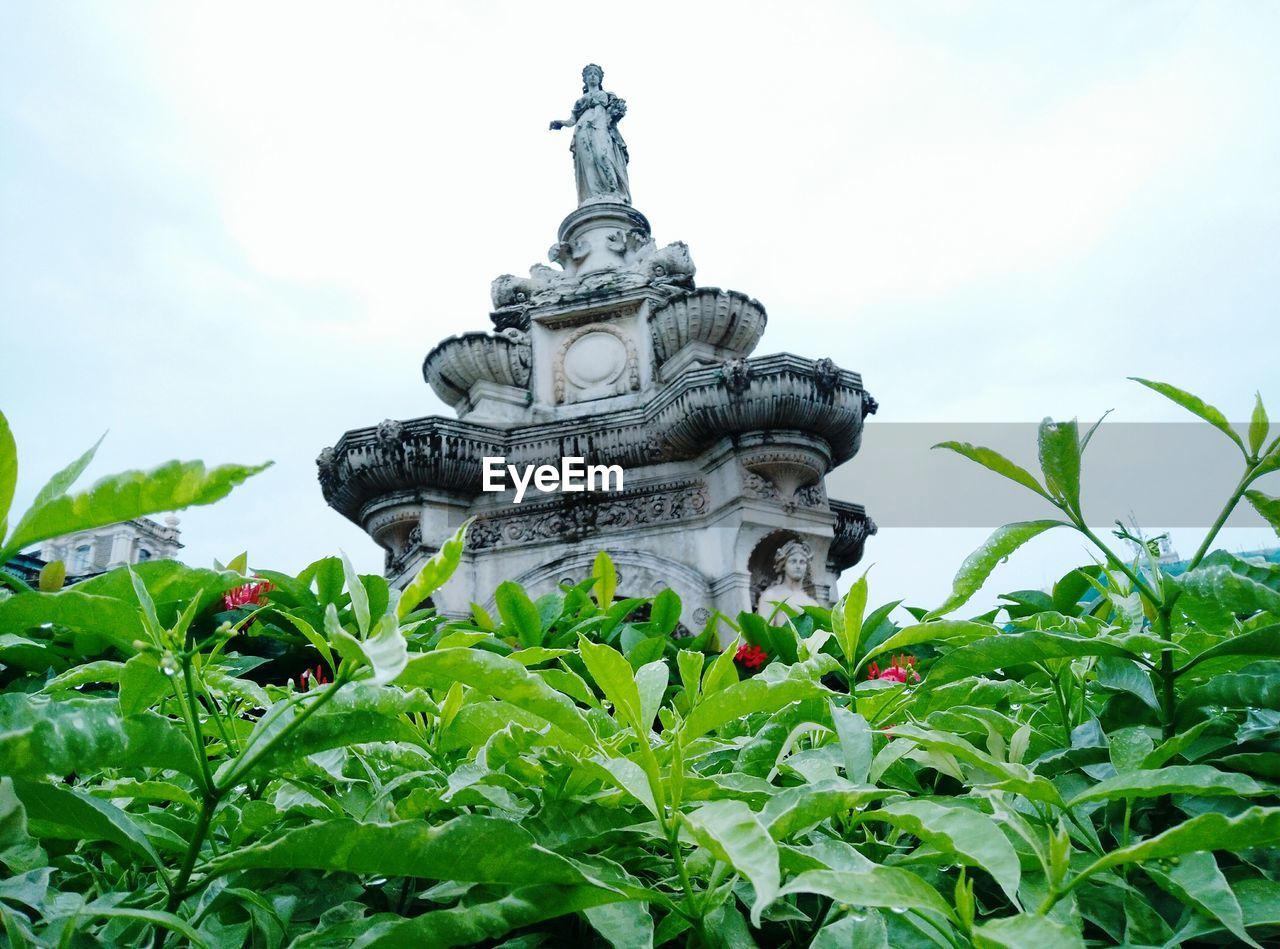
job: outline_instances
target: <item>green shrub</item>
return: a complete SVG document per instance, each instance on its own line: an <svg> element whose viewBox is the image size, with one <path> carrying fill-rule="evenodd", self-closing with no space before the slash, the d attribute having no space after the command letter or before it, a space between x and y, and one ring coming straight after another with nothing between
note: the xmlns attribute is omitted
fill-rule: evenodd
<svg viewBox="0 0 1280 949"><path fill-rule="evenodd" d="M902 628L890 620L896 602L868 612L868 583L860 578L835 608L788 615L778 627L744 615L679 639L683 606L673 594L615 602L610 558L599 556L591 578L534 600L513 583L497 590L497 617L440 618L429 601L462 557L465 526L401 593L336 557L317 561L297 576L248 569L247 557L212 571L152 562L53 592L16 588L0 604L0 918L10 945L185 943L214 946L522 945L1063 946L1276 940L1280 933L1280 801L1280 570L1209 551L1219 527L1245 498L1275 525L1280 504L1251 486L1280 463L1260 401L1246 440L1215 409L1172 387L1147 383L1223 430L1244 455L1244 475L1183 575L1168 577L1154 558L1124 559L1081 520L1080 437L1074 422L1041 425L1039 477L982 447L946 445L1047 498L1061 517L1000 528L961 568L948 601ZM106 480L82 496L65 495L92 452L54 479L1 545L4 557L44 536L215 499L257 470L174 465ZM951 619L1007 555L1031 537L1057 527L1079 531L1097 548L1101 563L1068 573L1048 593L1016 595L998 615ZM10 506L16 470L14 445L0 416L0 519ZM734 642L715 652L716 627Z"/></svg>

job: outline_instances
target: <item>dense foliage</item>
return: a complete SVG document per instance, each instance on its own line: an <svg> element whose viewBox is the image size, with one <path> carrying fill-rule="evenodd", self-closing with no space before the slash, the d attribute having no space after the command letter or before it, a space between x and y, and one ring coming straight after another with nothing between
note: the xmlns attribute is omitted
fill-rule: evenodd
<svg viewBox="0 0 1280 949"><path fill-rule="evenodd" d="M245 556L209 571L164 561L113 572L63 589L56 565L34 590L11 578L0 602L0 918L9 944L262 946L499 945L1038 946L1263 942L1280 937L1280 571L1210 550L1219 527L1244 499L1280 526L1280 503L1253 488L1280 460L1261 402L1244 437L1200 399L1163 384L1147 383L1222 430L1243 455L1243 476L1184 574L1169 577L1154 556L1124 557L1081 519L1080 457L1090 438L1072 422L1041 425L1039 476L982 447L945 445L1042 495L1056 517L1003 527L961 567L948 602L899 627L897 602L869 611L864 576L834 608L774 617L720 617L693 636L676 595L618 600L607 554L580 584L534 599L513 583L496 590L496 617L478 607L463 621L436 616L429 601L462 557L465 526L401 593L331 557L293 576L248 568ZM17 473L14 443L0 415L0 561L47 536L219 498L256 469L179 465L107 479L82 495L67 494L93 451L54 477L10 533L5 526ZM1078 531L1096 547L1100 561L1065 575L1051 590L1009 594L1005 608L970 620L951 618L1016 547L1051 527Z"/></svg>

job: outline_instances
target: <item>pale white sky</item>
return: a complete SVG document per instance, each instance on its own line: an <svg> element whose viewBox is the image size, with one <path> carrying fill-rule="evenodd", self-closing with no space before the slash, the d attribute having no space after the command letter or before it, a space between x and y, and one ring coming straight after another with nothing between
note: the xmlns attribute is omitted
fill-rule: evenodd
<svg viewBox="0 0 1280 949"><path fill-rule="evenodd" d="M1270 3L971 3L319 4L0 4L0 402L20 439L22 504L49 474L110 428L92 476L180 457L278 464L223 503L182 516L190 563L250 550L254 564L291 569L343 547L368 571L380 570L381 554L362 533L322 504L313 458L349 428L444 411L420 377L421 358L443 336L487 327L489 280L540 261L575 199L567 136L546 131L577 97L582 64L601 63L608 88L627 99L633 197L661 241L688 241L703 284L739 289L761 299L772 318L759 352L792 351L860 371L882 408L875 421L1027 421L1047 415L1146 420L1178 418L1177 411L1123 378L1145 374L1190 388L1242 419L1259 387L1279 418L1277 302L1280 298L1280 6ZM879 595L933 605L982 531L887 531L868 548ZM1041 538L997 574L987 592L1045 584L1080 558L1078 543ZM1239 546L1275 542L1260 529L1227 538Z"/></svg>

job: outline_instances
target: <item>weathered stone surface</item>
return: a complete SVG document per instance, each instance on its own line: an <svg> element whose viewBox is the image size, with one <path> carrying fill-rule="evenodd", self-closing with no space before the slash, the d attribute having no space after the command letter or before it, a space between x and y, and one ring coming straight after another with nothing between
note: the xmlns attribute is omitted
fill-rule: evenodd
<svg viewBox="0 0 1280 949"><path fill-rule="evenodd" d="M618 567L621 595L647 595L669 586L699 610L771 612L776 598L795 606L831 603L837 575L858 560L875 526L861 506L828 499L823 478L858 452L864 418L877 408L859 376L824 358L814 360L786 354L752 357L768 320L763 305L738 291L695 287L693 261L684 243L657 246L646 217L631 206L625 147L616 129L626 104L600 88L599 69L588 67L584 95L563 127L572 126L580 205L562 221L545 264L534 265L528 278L502 275L491 286L495 333L467 333L445 340L426 357L423 377L459 417L399 420L349 432L316 459L325 501L369 533L386 550L388 578L402 583L469 517L468 551L454 579L434 596L438 609L461 616L473 600L483 602L503 580L516 579L536 594L588 576L597 551L607 548ZM625 489L616 493L545 494L531 489L517 505L513 494L482 491L486 456L514 465L558 465L565 456L625 469Z"/></svg>

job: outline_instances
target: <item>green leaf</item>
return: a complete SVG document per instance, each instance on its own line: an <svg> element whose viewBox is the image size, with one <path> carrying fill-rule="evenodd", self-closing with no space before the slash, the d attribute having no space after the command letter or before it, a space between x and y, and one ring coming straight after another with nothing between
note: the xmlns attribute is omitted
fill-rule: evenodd
<svg viewBox="0 0 1280 949"><path fill-rule="evenodd" d="M771 681L758 676L737 683L705 696L703 700L690 714L681 729L681 738L686 747L695 739L730 722L755 712L774 712L793 702L808 698L825 697L832 694L817 682L802 678Z"/></svg>
<svg viewBox="0 0 1280 949"><path fill-rule="evenodd" d="M1078 424L1075 420L1068 422L1056 422L1046 417L1040 424L1038 435L1039 458L1048 492L1066 505L1068 510L1080 513L1080 467L1081 463Z"/></svg>
<svg viewBox="0 0 1280 949"><path fill-rule="evenodd" d="M956 452L990 470L1026 487L1047 499L1051 496L1034 476L1028 471L992 449L954 441L948 441L931 446L935 449L942 448Z"/></svg>
<svg viewBox="0 0 1280 949"><path fill-rule="evenodd" d="M654 922L646 903L629 901L611 903L589 907L584 911L587 919L600 935L615 949L654 949Z"/></svg>
<svg viewBox="0 0 1280 949"><path fill-rule="evenodd" d="M284 618L290 622L308 641L321 655L330 671L337 668L329 643L305 620L291 613L283 613Z"/></svg>
<svg viewBox="0 0 1280 949"><path fill-rule="evenodd" d="M1255 393L1255 405L1253 410L1248 434L1250 451L1254 456L1258 455L1267 437L1270 428L1267 414L1259 393Z"/></svg>
<svg viewBox="0 0 1280 949"><path fill-rule="evenodd" d="M453 682L460 682L486 694L520 707L557 726L579 743L595 745L595 734L580 710L570 698L552 688L538 676L517 662L484 650L465 648L447 648L412 656L397 683L404 687L448 688Z"/></svg>
<svg viewBox="0 0 1280 949"><path fill-rule="evenodd" d="M682 606L680 598L676 592L670 588L664 588L657 595L652 602L649 624L653 636L669 636L675 630L680 618Z"/></svg>
<svg viewBox="0 0 1280 949"><path fill-rule="evenodd" d="M12 874L21 874L47 867L48 857L28 829L26 810L15 792L14 779L4 775L0 780L0 864L6 867ZM0 898L6 895L0 891Z"/></svg>
<svg viewBox="0 0 1280 949"><path fill-rule="evenodd" d="M340 687L337 693L299 726L291 725L301 713L297 704L285 710L274 706L263 715L247 739L246 746L254 749L241 758L226 758L215 774L215 783L228 787L241 784L254 770L279 773L304 757L331 749L373 742L397 742L416 743L419 735L414 727L401 719L404 713L434 711L434 704L423 692L404 692L397 688L360 683ZM319 697L320 691L307 694Z"/></svg>
<svg viewBox="0 0 1280 949"><path fill-rule="evenodd" d="M999 628L990 624L967 621L947 620L935 620L905 627L867 651L856 667L860 669L877 656L924 643L966 643L1000 634Z"/></svg>
<svg viewBox="0 0 1280 949"><path fill-rule="evenodd" d="M506 581L499 585L495 593L495 601L504 625L515 634L521 646L528 647L540 645L542 640L542 621L537 607L520 585L512 581Z"/></svg>
<svg viewBox="0 0 1280 949"><path fill-rule="evenodd" d="M329 941L336 937L350 937L352 949L397 949L408 946L427 946L438 949L491 943L509 932L567 914L584 911L631 898L612 890L586 886L533 885L513 889L509 892L485 901L468 900L456 907L429 911L412 918L391 917L355 920L349 933L339 933L336 927L326 927L318 932ZM303 941L299 940L292 945L303 946Z"/></svg>
<svg viewBox="0 0 1280 949"><path fill-rule="evenodd" d="M1235 851L1257 847L1268 847L1280 842L1280 808L1253 806L1234 816L1213 812L1202 814L1185 821L1160 834L1132 845L1114 850L1093 863L1080 874L1085 877L1124 864L1218 850Z"/></svg>
<svg viewBox="0 0 1280 949"><path fill-rule="evenodd" d="M406 667L408 660L407 643L397 621L396 613L392 612L383 616L373 634L363 641L358 641L339 627L333 631L335 647L348 659L371 670L373 684L383 685L394 681ZM334 610L331 603L325 612Z"/></svg>
<svg viewBox="0 0 1280 949"><path fill-rule="evenodd" d="M531 834L511 819L464 814L436 827L418 819L391 823L363 823L347 819L318 821L287 831L268 841L230 852L212 862L209 873L216 876L238 869L271 868L295 871L306 869L389 876L403 876L476 883L526 884L533 879L543 884L598 885L596 881L570 860L537 844Z"/></svg>
<svg viewBox="0 0 1280 949"><path fill-rule="evenodd" d="M651 732L668 685L670 671L665 661L659 659L642 666L635 674L635 684L640 697L640 713L639 724L642 730L641 734L646 737Z"/></svg>
<svg viewBox="0 0 1280 949"><path fill-rule="evenodd" d="M831 616L832 628L847 666L856 662L868 595L868 585L865 572L851 586L849 590L833 610Z"/></svg>
<svg viewBox="0 0 1280 949"><path fill-rule="evenodd" d="M64 587L67 573L65 563L60 560L55 560L44 565L39 572L38 583L39 592L50 593L55 593Z"/></svg>
<svg viewBox="0 0 1280 949"><path fill-rule="evenodd" d="M594 681L613 705L619 718L643 739L651 730L650 723L644 721L640 694L632 667L618 651L606 645L593 643L580 635L578 644L581 657Z"/></svg>
<svg viewBox="0 0 1280 949"><path fill-rule="evenodd" d="M892 790L856 784L839 779L826 779L779 790L769 796L759 816L773 838L778 841L807 831L835 815L855 810L871 802L896 793Z"/></svg>
<svg viewBox="0 0 1280 949"><path fill-rule="evenodd" d="M997 529L982 546L969 555L954 578L952 593L944 603L930 613L929 617L941 616L958 608L970 599L982 586L998 564L1007 558L1011 553L1036 536L1063 523L1055 520L1039 520L1009 524Z"/></svg>
<svg viewBox="0 0 1280 949"><path fill-rule="evenodd" d="M1207 765L1185 765L1149 770L1135 770L1100 782L1077 795L1067 803L1072 808L1089 801L1163 796L1167 794L1193 794L1199 796L1255 796L1272 793L1273 789L1262 786L1247 775L1231 772L1224 772Z"/></svg>
<svg viewBox="0 0 1280 949"><path fill-rule="evenodd" d="M1244 444L1221 411L1215 407L1204 402L1197 396L1169 384L1136 377L1129 378L1159 393L1214 426L1225 434L1245 453Z"/></svg>
<svg viewBox="0 0 1280 949"><path fill-rule="evenodd" d="M608 610L612 604L616 589L617 577L616 570L612 560L606 551L602 550L596 556L593 566L593 576L597 579L593 585L593 590L597 603L602 610Z"/></svg>
<svg viewBox="0 0 1280 949"><path fill-rule="evenodd" d="M157 657L152 654L140 654L133 657L126 662L119 678L119 696L121 713L127 716L142 712L150 708L170 692L170 680L158 667Z"/></svg>
<svg viewBox="0 0 1280 949"><path fill-rule="evenodd" d="M918 876L908 870L878 865L851 850L848 856L856 865L856 870L807 870L798 874L780 891L780 895L811 893L821 895L840 903L857 906L934 912L948 919L954 919L951 909L938 893Z"/></svg>
<svg viewBox="0 0 1280 949"><path fill-rule="evenodd" d="M658 820L662 819L661 809L656 801L652 786L644 768L628 758L600 756L592 760L591 764L601 769L609 782L616 785L636 799Z"/></svg>
<svg viewBox="0 0 1280 949"><path fill-rule="evenodd" d="M1219 551L1194 568L1176 579L1183 589L1193 596L1216 601L1236 613L1251 613L1263 610L1280 614L1280 566L1255 564Z"/></svg>
<svg viewBox="0 0 1280 949"><path fill-rule="evenodd" d="M371 619L371 614L368 593L353 565L345 553L341 553L341 560L352 611L361 639L369 634Z"/></svg>
<svg viewBox="0 0 1280 949"><path fill-rule="evenodd" d="M761 926L761 914L778 895L781 877L777 845L756 814L744 802L733 800L720 800L707 803L684 817L696 840L718 859L726 863L750 882L755 890L755 899L751 908L752 926Z"/></svg>
<svg viewBox="0 0 1280 949"><path fill-rule="evenodd" d="M472 522L468 519L455 533L451 539L447 540L436 554L424 563L414 578L405 587L396 609L400 620L415 610L449 580L460 563L464 548L466 534Z"/></svg>
<svg viewBox="0 0 1280 949"><path fill-rule="evenodd" d="M203 948L209 946L208 942L184 920L174 914L163 911L114 905L107 897L88 904L77 911L77 915L82 917L130 919L143 922L170 930L184 937L194 946Z"/></svg>
<svg viewBox="0 0 1280 949"><path fill-rule="evenodd" d="M1084 943L1079 933L1062 922L1047 917L1026 914L994 919L977 926L974 933L974 944L977 949L1026 949L1033 946L1037 949L1083 949Z"/></svg>
<svg viewBox="0 0 1280 949"><path fill-rule="evenodd" d="M855 784L862 784L867 781L872 759L872 736L869 724L863 716L836 705L832 702L829 706L832 719L838 738L844 761L846 777Z"/></svg>
<svg viewBox="0 0 1280 949"><path fill-rule="evenodd" d="M1179 701L1179 714L1184 710L1214 706L1239 709L1246 708L1280 709L1280 673L1264 669L1256 673L1247 671L1216 675L1207 682L1188 691Z"/></svg>
<svg viewBox="0 0 1280 949"><path fill-rule="evenodd" d="M78 790L40 781L15 780L14 789L25 808L30 831L35 837L75 840L105 840L129 850L142 857L155 867L163 868L164 864L142 830L129 815L111 803L85 794Z"/></svg>
<svg viewBox="0 0 1280 949"><path fill-rule="evenodd" d="M941 852L954 855L964 862L987 871L1014 905L1018 905L1018 890L1021 880L1021 871L1017 854L997 824L985 814L963 807L947 806L930 800L914 799L891 802L877 811L867 815L868 819L885 821L913 835Z"/></svg>
<svg viewBox="0 0 1280 949"><path fill-rule="evenodd" d="M16 443L6 416L0 411L0 547L4 547L4 528L11 508L18 475L18 464Z"/></svg>
<svg viewBox="0 0 1280 949"><path fill-rule="evenodd" d="M1052 659L1092 656L1111 656L1133 659L1135 654L1119 645L1100 638L1082 637L1064 633L1037 630L1017 633L1006 633L982 639L956 649L937 660L927 674L927 683L933 686L999 670L1007 670L1020 665Z"/></svg>
<svg viewBox="0 0 1280 949"><path fill-rule="evenodd" d="M1192 658L1176 670L1176 674L1180 675L1203 662L1225 656L1244 655L1280 657L1280 623L1234 636L1207 649Z"/></svg>
<svg viewBox="0 0 1280 949"><path fill-rule="evenodd" d="M52 700L47 697L12 693L0 695L0 774L45 778L50 775L89 774L100 769L170 768L194 777L201 772L184 730L178 723L150 712L124 718L117 701L110 699L77 698Z"/></svg>
<svg viewBox="0 0 1280 949"><path fill-rule="evenodd" d="M892 733L894 740L907 739L931 751L943 752L962 762L975 766L983 780L972 780L975 784L1005 789L1022 794L1030 799L1061 806L1061 796L1052 782L1022 765L998 760L960 737L943 731L928 729L907 723L893 726ZM991 780L984 780L988 774Z"/></svg>
<svg viewBox="0 0 1280 949"><path fill-rule="evenodd" d="M704 653L681 649L677 654L677 664L682 684L689 698L691 705L697 702L699 693L700 681L705 659Z"/></svg>
<svg viewBox="0 0 1280 949"><path fill-rule="evenodd" d="M130 471L102 479L86 492L70 496L62 495L29 510L18 524L10 541L10 547L19 549L56 536L113 524L156 513L212 503L224 497L250 477L266 469L270 463L253 467L226 465L207 471L202 462L180 462L174 461L147 472Z"/></svg>
<svg viewBox="0 0 1280 949"><path fill-rule="evenodd" d="M1253 489L1246 491L1244 495L1259 514L1275 530L1280 534L1280 497L1270 497L1257 490Z"/></svg>
<svg viewBox="0 0 1280 949"><path fill-rule="evenodd" d="M1259 945L1247 933L1240 903L1211 853L1184 854L1175 865L1171 862L1162 866L1155 863L1148 864L1144 869L1161 887L1185 904L1192 906L1220 922L1241 941L1253 946Z"/></svg>

